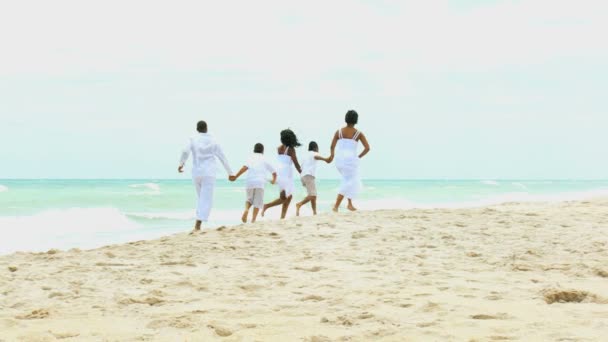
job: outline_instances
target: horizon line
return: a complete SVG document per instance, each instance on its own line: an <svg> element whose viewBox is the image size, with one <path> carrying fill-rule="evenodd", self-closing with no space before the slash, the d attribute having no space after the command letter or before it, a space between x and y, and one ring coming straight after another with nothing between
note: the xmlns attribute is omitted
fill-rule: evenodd
<svg viewBox="0 0 608 342"><path fill-rule="evenodd" d="M363 181L608 181L608 178L604 179L596 178L362 178ZM92 177L88 178L61 178L43 177L41 178L0 178L0 181L17 181L40 180L109 180L113 180L117 181L122 180L126 181L131 180L135 181L140 180L176 181L191 181L191 178L187 177L181 178L159 178L155 177L139 178L119 178L115 177L101 178ZM340 178L317 178L318 180L325 181L340 181ZM228 180L218 176L217 180Z"/></svg>

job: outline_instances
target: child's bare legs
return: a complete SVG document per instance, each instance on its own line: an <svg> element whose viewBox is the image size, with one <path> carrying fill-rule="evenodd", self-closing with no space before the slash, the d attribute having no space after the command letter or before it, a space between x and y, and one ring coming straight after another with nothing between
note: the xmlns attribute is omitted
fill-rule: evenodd
<svg viewBox="0 0 608 342"><path fill-rule="evenodd" d="M311 200L311 196L308 196L301 201L297 203L296 204L296 216L299 216L301 207L307 203Z"/></svg>
<svg viewBox="0 0 608 342"><path fill-rule="evenodd" d="M256 221L256 219L260 209L256 207L255 206L253 210L252 223L255 223Z"/></svg>
<svg viewBox="0 0 608 342"><path fill-rule="evenodd" d="M347 209L351 211L355 211L358 210L354 207L351 199L348 199L348 204Z"/></svg>
<svg viewBox="0 0 608 342"><path fill-rule="evenodd" d="M286 199L286 196L284 191L281 191L280 196L280 198L273 201L264 205L262 212L262 217L264 217L265 213L266 210L273 207L280 205L284 203Z"/></svg>
<svg viewBox="0 0 608 342"><path fill-rule="evenodd" d="M242 216L242 222L245 223L247 222L247 218L249 213L249 210L251 206L251 203L247 202L246 201L245 209Z"/></svg>
<svg viewBox="0 0 608 342"><path fill-rule="evenodd" d="M301 207L305 205L306 203L311 202L311 205L313 210L313 214L316 215L316 196L308 196L300 202L296 204L296 216L299 216L300 211Z"/></svg>
<svg viewBox="0 0 608 342"><path fill-rule="evenodd" d="M338 194L335 205L333 209L334 212L338 212L338 209L341 203L344 198L344 196L340 194Z"/></svg>
<svg viewBox="0 0 608 342"><path fill-rule="evenodd" d="M293 197L291 194L290 196L286 198L286 199L282 204L282 208L281 219L285 219L287 212L289 206Z"/></svg>

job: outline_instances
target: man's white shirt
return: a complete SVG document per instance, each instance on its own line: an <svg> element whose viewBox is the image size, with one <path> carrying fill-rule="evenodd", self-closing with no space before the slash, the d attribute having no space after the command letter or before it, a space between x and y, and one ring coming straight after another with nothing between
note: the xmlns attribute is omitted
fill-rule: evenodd
<svg viewBox="0 0 608 342"><path fill-rule="evenodd" d="M200 133L191 138L187 146L183 149L180 161L180 165L184 165L191 153L193 165L192 168L192 177L215 177L217 172L217 164L216 157L221 162L224 168L229 175L234 175L221 147L209 133Z"/></svg>

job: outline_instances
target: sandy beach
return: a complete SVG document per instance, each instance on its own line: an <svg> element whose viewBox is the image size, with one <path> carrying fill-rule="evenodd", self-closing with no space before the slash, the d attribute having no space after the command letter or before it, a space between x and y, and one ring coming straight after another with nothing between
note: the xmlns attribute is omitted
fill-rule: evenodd
<svg viewBox="0 0 608 342"><path fill-rule="evenodd" d="M344 341L480 341L503 340L538 341L605 341L608 334L608 199L579 202L547 203L515 203L475 209L400 210L329 214L215 229L193 236L183 233L155 240L108 246L93 250L49 251L45 253L17 253L0 257L0 341Z"/></svg>

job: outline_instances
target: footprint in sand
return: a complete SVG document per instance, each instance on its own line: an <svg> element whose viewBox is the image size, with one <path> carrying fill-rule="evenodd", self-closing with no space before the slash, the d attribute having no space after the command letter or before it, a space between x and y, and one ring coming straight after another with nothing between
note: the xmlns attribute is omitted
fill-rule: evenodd
<svg viewBox="0 0 608 342"><path fill-rule="evenodd" d="M560 303L587 303L608 304L608 299L603 298L597 295L587 292L588 291L570 290L547 289L541 292L544 299L547 304Z"/></svg>
<svg viewBox="0 0 608 342"><path fill-rule="evenodd" d="M325 300L326 299L322 297L317 295L311 295L304 297L299 300L302 301L316 301L316 302Z"/></svg>
<svg viewBox="0 0 608 342"><path fill-rule="evenodd" d="M142 299L130 298L126 298L119 301L118 302L118 303L123 305L142 304L147 304L151 306L153 306L162 305L165 301L155 297L147 297L149 298Z"/></svg>
<svg viewBox="0 0 608 342"><path fill-rule="evenodd" d="M319 266L315 266L310 268L297 267L294 269L298 270L310 272L317 272L321 270L323 268Z"/></svg>
<svg viewBox="0 0 608 342"><path fill-rule="evenodd" d="M176 317L166 320L155 320L148 323L147 328L152 329L156 329L168 327L171 327L179 329L187 329L191 328L195 326L195 324L192 319L186 316L179 316L181 317Z"/></svg>
<svg viewBox="0 0 608 342"><path fill-rule="evenodd" d="M470 318L478 320L504 320L509 318L509 316L507 314L503 313L499 313L494 315L485 314L481 314L471 315Z"/></svg>
<svg viewBox="0 0 608 342"><path fill-rule="evenodd" d="M15 318L23 320L42 319L48 318L50 315L49 311L46 309L38 309L26 314L17 316Z"/></svg>
<svg viewBox="0 0 608 342"><path fill-rule="evenodd" d="M225 337L231 336L234 333L230 329L216 325L211 325L211 324L207 326L209 328L215 331L215 332L218 336Z"/></svg>
<svg viewBox="0 0 608 342"><path fill-rule="evenodd" d="M596 269L595 272L595 274L601 277L608 278L608 271L600 269Z"/></svg>
<svg viewBox="0 0 608 342"><path fill-rule="evenodd" d="M57 339L65 339L77 337L81 334L74 332L56 332L48 331Z"/></svg>

